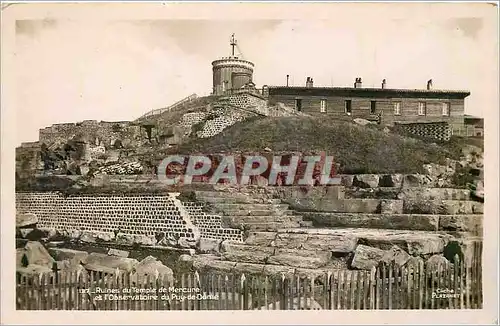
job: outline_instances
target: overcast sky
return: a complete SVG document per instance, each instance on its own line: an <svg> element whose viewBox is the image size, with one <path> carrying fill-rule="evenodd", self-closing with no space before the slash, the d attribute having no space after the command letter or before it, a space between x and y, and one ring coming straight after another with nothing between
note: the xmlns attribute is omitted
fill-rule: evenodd
<svg viewBox="0 0 500 326"><path fill-rule="evenodd" d="M412 17L412 12L408 11L407 17L392 18L388 10L383 17L378 12L360 19L339 9L338 14L328 20L244 20L240 21L186 20L99 21L87 20L23 20L16 23L17 122L17 142L38 140L38 129L55 123L76 122L87 119L102 120L133 120L151 109L164 107L192 93L209 95L212 85L211 61L230 54L229 38L235 32L244 59L255 62L254 81L258 85L284 85L288 73L293 85L304 85L307 76L313 77L316 86L352 86L355 77L362 77L364 87L379 87L382 79L387 79L388 88L425 88L427 79L433 78L435 89L467 89L472 93L466 102L466 113L483 116L485 106L497 106L498 100L492 95L498 85L498 58L495 20L478 16L454 18L451 11L448 19L432 20Z"/></svg>

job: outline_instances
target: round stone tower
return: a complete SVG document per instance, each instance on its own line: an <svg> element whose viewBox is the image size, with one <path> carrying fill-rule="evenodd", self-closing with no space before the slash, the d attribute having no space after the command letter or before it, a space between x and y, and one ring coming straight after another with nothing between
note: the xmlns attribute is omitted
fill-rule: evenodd
<svg viewBox="0 0 500 326"><path fill-rule="evenodd" d="M230 94L233 89L238 89L253 81L253 74L254 64L249 61L240 59L236 56L234 51L237 44L233 34L231 39L232 55L229 57L225 57L212 62L213 72L213 95L219 95Z"/></svg>

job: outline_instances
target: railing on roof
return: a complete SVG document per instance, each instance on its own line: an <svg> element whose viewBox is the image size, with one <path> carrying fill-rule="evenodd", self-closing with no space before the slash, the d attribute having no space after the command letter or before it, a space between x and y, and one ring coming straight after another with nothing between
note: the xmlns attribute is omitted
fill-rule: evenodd
<svg viewBox="0 0 500 326"><path fill-rule="evenodd" d="M199 97L194 93L184 98L165 108L155 109L148 112L136 120L139 120L152 116L164 113L164 112L169 111L179 106L188 102L190 102L195 99Z"/></svg>

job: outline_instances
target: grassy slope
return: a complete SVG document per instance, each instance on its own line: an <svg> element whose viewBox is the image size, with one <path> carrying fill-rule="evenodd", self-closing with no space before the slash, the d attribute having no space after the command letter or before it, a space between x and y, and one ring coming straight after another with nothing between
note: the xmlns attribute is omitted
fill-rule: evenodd
<svg viewBox="0 0 500 326"><path fill-rule="evenodd" d="M461 145L459 141L453 141L447 144L437 144L383 132L376 126L361 126L351 123L320 117L287 117L285 118L265 118L248 120L234 125L213 138L193 140L179 147L179 152L184 154L196 152L210 153L263 151L264 147L269 147L275 152L303 152L326 151L327 155L334 155L336 163L340 163L340 173L412 173L421 172L423 164L432 162L437 163L443 163L446 157L458 158L459 149Z"/></svg>

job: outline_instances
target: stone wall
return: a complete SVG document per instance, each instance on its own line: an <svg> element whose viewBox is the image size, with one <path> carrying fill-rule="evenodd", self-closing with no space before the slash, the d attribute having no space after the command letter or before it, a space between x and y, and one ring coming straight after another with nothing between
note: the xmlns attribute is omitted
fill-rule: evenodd
<svg viewBox="0 0 500 326"><path fill-rule="evenodd" d="M193 222L200 230L201 238L219 240L231 240L241 242L243 242L243 236L242 231L238 229L224 228L222 226L222 217L219 215L208 214L203 211L204 205L203 203L193 202L184 202L183 204L190 216Z"/></svg>
<svg viewBox="0 0 500 326"><path fill-rule="evenodd" d="M135 143L139 142L147 138L147 131L139 125L132 124L129 122L112 122L89 120L77 123L72 123L56 124L39 130L39 142L44 143L48 145L56 143L65 143L70 139L75 139L98 146L103 146L107 148L113 145L118 139L126 147Z"/></svg>
<svg viewBox="0 0 500 326"><path fill-rule="evenodd" d="M34 213L38 218L38 227L55 229L59 231L85 231L107 233L112 237L116 232L128 235L137 235L149 237L153 241L156 235L163 233L167 237L192 241L200 237L198 228L194 225L180 202L173 195L165 196L141 195L113 196L115 195L104 196L78 195L66 197L58 193L16 193L16 209L18 213Z"/></svg>
<svg viewBox="0 0 500 326"><path fill-rule="evenodd" d="M442 140L443 141L448 141L452 134L452 130L448 122L430 122L428 123L404 123L406 124L398 123L395 124L395 129L400 132L404 133L408 133L422 137L426 138Z"/></svg>
<svg viewBox="0 0 500 326"><path fill-rule="evenodd" d="M120 196L106 195L102 196L78 195L66 197L56 192L49 193L16 193L16 209L18 213L31 213L37 215L39 228L48 228L69 233L73 231L86 231L107 234L112 238L115 232L128 235L147 236L154 242L157 234L163 234L167 238L195 240L200 237L206 239L243 241L241 230L222 227L221 216L208 214L203 211L203 203L187 202L182 203L172 195L134 195Z"/></svg>
<svg viewBox="0 0 500 326"><path fill-rule="evenodd" d="M229 96L229 104L245 109L251 110L257 113L265 115L269 115L266 99L256 94L250 93L245 93L241 94L233 95Z"/></svg>
<svg viewBox="0 0 500 326"><path fill-rule="evenodd" d="M207 121L204 125L202 130L196 135L201 138L207 138L212 137L218 134L228 127L236 123L244 120L253 114L249 113L235 109L229 108L225 108L221 107L214 110L214 115L219 115L213 119Z"/></svg>

